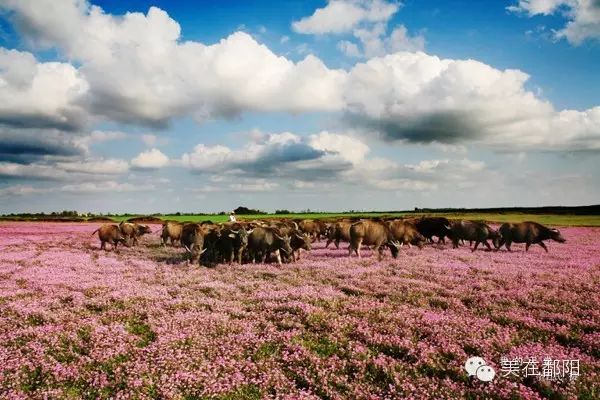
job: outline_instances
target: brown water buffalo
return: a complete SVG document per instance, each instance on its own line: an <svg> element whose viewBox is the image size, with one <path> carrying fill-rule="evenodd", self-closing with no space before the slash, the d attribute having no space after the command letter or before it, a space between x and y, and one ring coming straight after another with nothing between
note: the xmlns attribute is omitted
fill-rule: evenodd
<svg viewBox="0 0 600 400"><path fill-rule="evenodd" d="M340 221L330 225L327 230L326 237L327 235L327 242L325 248L327 248L331 242L333 242L338 250L340 241L350 242L350 228L353 222L347 221Z"/></svg>
<svg viewBox="0 0 600 400"><path fill-rule="evenodd" d="M271 224L271 226L275 227L279 230L280 234L285 235L291 236L293 234L297 232L302 233L297 223L293 221L279 221L281 222L276 222Z"/></svg>
<svg viewBox="0 0 600 400"><path fill-rule="evenodd" d="M199 263L200 257L206 250L204 247L204 237L208 230L207 226L194 223L187 223L182 226L180 240L181 244L191 255L190 264L194 264Z"/></svg>
<svg viewBox="0 0 600 400"><path fill-rule="evenodd" d="M290 256L292 252L289 236L282 236L277 228L269 227L256 227L248 237L248 249L251 261L254 263L257 259L264 263L267 257L271 252L275 253L279 265L282 266L281 251Z"/></svg>
<svg viewBox="0 0 600 400"><path fill-rule="evenodd" d="M417 245L421 250L427 239L417 230L417 229L414 223L410 221L398 219L386 221L391 233L394 240L400 243L400 246L407 245L410 247L412 244Z"/></svg>
<svg viewBox="0 0 600 400"><path fill-rule="evenodd" d="M303 220L298 223L298 225L300 230L308 235L315 240L317 239L320 233L320 228L316 221L312 220Z"/></svg>
<svg viewBox="0 0 600 400"><path fill-rule="evenodd" d="M320 240L321 235L325 235L327 230L327 225L325 222L318 220L303 220L298 223L299 229L306 233L317 241L321 241Z"/></svg>
<svg viewBox="0 0 600 400"><path fill-rule="evenodd" d="M140 225L136 223L122 222L118 225L121 232L129 244L138 245L138 238L142 236L147 233L151 233L151 229L146 225Z"/></svg>
<svg viewBox="0 0 600 400"><path fill-rule="evenodd" d="M99 238L101 242L101 249L106 251L105 243L111 243L113 250L116 250L119 242L126 243L126 239L121 232L118 225L113 224L104 224L90 235L94 236L93 235L97 232Z"/></svg>
<svg viewBox="0 0 600 400"><path fill-rule="evenodd" d="M171 245L175 246L176 244L181 242L181 237L184 224L179 222L173 221L168 221L163 225L161 237L162 239L162 245L165 246L170 239Z"/></svg>
<svg viewBox="0 0 600 400"><path fill-rule="evenodd" d="M566 242L566 240L557 229L547 227L535 222L529 221L518 223L504 223L499 229L500 236L498 248L505 244L508 251L511 251L511 243L526 243L526 250L527 252L531 244L539 244L548 253L548 249L543 242L545 240L553 240L562 243Z"/></svg>
<svg viewBox="0 0 600 400"><path fill-rule="evenodd" d="M362 245L373 246L374 252L378 252L378 258L380 261L383 257L383 253L385 246L389 247L393 257L396 258L398 254L398 249L401 244L394 240L392 233L387 224L382 221L364 220L352 224L350 228L350 237L349 256L351 256L353 250L360 259L361 257L360 250Z"/></svg>
<svg viewBox="0 0 600 400"><path fill-rule="evenodd" d="M492 250L488 240L492 240L494 244L494 247L499 248L499 240L500 236L498 232L485 223L477 221L456 221L451 224L450 238L451 238L453 244L453 248L458 248L459 243L462 239L476 242L472 250L475 251L480 243L482 243L490 250Z"/></svg>
<svg viewBox="0 0 600 400"><path fill-rule="evenodd" d="M423 217L416 220L415 224L418 231L422 235L431 242L433 242L433 236L436 236L438 239L438 243L445 243L445 237L450 236L451 225L450 221L446 218L442 217Z"/></svg>

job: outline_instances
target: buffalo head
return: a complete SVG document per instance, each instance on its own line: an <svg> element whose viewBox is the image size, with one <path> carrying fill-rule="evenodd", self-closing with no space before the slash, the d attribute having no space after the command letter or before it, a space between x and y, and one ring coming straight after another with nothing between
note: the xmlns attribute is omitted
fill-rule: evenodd
<svg viewBox="0 0 600 400"><path fill-rule="evenodd" d="M562 243L566 242L566 239L563 237L558 229L553 228L549 230L550 234L550 239Z"/></svg>

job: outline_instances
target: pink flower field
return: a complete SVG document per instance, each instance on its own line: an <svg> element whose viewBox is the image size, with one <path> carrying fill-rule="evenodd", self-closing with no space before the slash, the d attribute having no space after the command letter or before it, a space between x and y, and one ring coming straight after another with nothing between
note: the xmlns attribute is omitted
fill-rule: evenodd
<svg viewBox="0 0 600 400"><path fill-rule="evenodd" d="M338 249L324 249L324 242L314 244L314 249L295 264L220 265L213 268L186 265L182 249L159 246L158 234L144 237L139 246L112 252L100 251L97 236L90 236L98 224L1 223L0 234L0 398L96 398L251 399L272 398L377 399L381 398L448 399L600 399L600 228L563 228L567 244L548 242L550 253L535 245L526 253L523 245L513 245L513 252L470 251L467 245L453 251L451 244L402 249L398 260L388 255L380 262L365 249L366 259L348 258L345 243ZM579 360L578 376L553 379L502 373L501 358L530 359ZM482 356L497 373L492 383L468 377L463 365L469 356Z"/></svg>

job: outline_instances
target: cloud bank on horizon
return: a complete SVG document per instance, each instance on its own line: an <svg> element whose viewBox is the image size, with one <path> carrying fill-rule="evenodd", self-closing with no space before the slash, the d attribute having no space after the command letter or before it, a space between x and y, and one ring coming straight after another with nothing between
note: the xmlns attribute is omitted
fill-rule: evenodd
<svg viewBox="0 0 600 400"><path fill-rule="evenodd" d="M406 5L382 0L332 0L310 14L291 21L286 36L331 38L337 42L335 50L348 66L335 68L313 53L298 59L279 54L247 32L236 31L211 44L186 38L179 23L159 7L117 15L84 0L0 0L1 17L15 30L21 44L12 48L0 47L0 195L6 204L2 212L92 207L99 211L221 210L247 201L260 208L392 209L431 206L539 205L553 202L575 204L595 201L599 193L599 173L588 168L596 162L600 143L600 105L584 109L559 108L529 85L530 76L517 68L498 68L475 59L441 57L426 52L425 30L414 34L404 25L391 22ZM600 39L600 4L592 0L537 1L523 0L507 5L509 12L532 16L562 14L568 22L554 36L576 45ZM205 126L219 122L224 130L251 115L266 123L249 131L214 134L202 131ZM281 114L315 119L310 129L279 122ZM537 188L522 198L515 198L516 191ZM189 120L187 132L173 128ZM126 159L124 148L139 149ZM407 155L414 150L420 158Z"/></svg>

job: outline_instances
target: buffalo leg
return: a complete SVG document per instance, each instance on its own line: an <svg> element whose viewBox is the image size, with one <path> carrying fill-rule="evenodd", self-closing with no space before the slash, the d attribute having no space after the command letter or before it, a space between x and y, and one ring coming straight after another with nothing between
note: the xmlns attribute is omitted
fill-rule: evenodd
<svg viewBox="0 0 600 400"><path fill-rule="evenodd" d="M512 242L510 241L506 241L506 247L510 253L511 250L512 252L511 247Z"/></svg>
<svg viewBox="0 0 600 400"><path fill-rule="evenodd" d="M376 251L378 255L378 261L381 261L383 257L383 251L384 247L382 246L376 245L373 249L374 254Z"/></svg>
<svg viewBox="0 0 600 400"><path fill-rule="evenodd" d="M504 238L501 238L499 242L499 245L496 250L497 252L505 243L505 242Z"/></svg>
<svg viewBox="0 0 600 400"><path fill-rule="evenodd" d="M325 248L329 248L327 247L331 244L332 240L331 239L327 239L327 241L325 247Z"/></svg>
<svg viewBox="0 0 600 400"><path fill-rule="evenodd" d="M106 242L105 241L101 241L101 245L100 248L101 250L105 250L106 252L106 245L105 247Z"/></svg>
<svg viewBox="0 0 600 400"><path fill-rule="evenodd" d="M526 245L526 251L528 251L531 244L531 242L527 242Z"/></svg>
<svg viewBox="0 0 600 400"><path fill-rule="evenodd" d="M282 265L282 261L280 251L278 248L275 252L276 258L279 266L281 267Z"/></svg>
<svg viewBox="0 0 600 400"><path fill-rule="evenodd" d="M547 253L548 251L548 249L546 245L541 241L538 243Z"/></svg>
<svg viewBox="0 0 600 400"><path fill-rule="evenodd" d="M335 242L336 249L339 249L339 244L340 240L338 239L336 239Z"/></svg>
<svg viewBox="0 0 600 400"><path fill-rule="evenodd" d="M493 250L492 249L488 241L487 240L483 242L489 251Z"/></svg>
<svg viewBox="0 0 600 400"><path fill-rule="evenodd" d="M473 253L477 248L480 242L477 240L475 243L475 245L473 249L472 250Z"/></svg>

